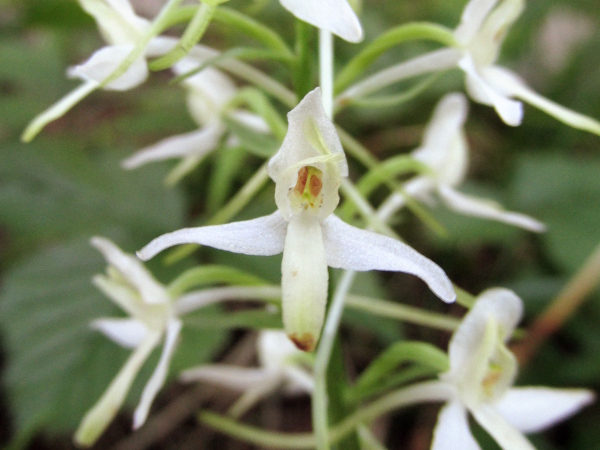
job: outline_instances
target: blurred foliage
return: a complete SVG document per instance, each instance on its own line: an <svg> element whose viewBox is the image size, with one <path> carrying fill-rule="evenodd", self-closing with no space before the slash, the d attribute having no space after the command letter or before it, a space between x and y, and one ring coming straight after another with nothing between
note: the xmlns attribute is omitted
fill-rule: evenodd
<svg viewBox="0 0 600 450"><path fill-rule="evenodd" d="M86 58L101 42L93 22L73 0L10 0L0 3L0 323L4 361L2 387L12 420L9 430L24 443L36 432L69 433L116 373L128 353L87 327L89 319L120 313L90 285L90 276L104 270L102 259L86 242L94 233L109 236L128 252L136 249L155 236L190 223L190 218L204 220L224 203L276 147L275 141L262 135L261 142L241 126L233 130L243 145L212 155L177 189L166 189L161 183L171 163L158 164L129 173L119 169L119 161L147 143L195 128L185 109L184 92L160 73L139 89L124 94L96 92L63 118L50 125L31 145L20 144L19 134L30 119L75 86L65 76L65 68ZM553 299L600 240L600 138L571 129L527 106L523 126L512 129L501 123L491 108L472 104L467 129L471 150L470 179L464 191L496 199L509 209L532 215L548 224L548 232L540 237L500 224L458 216L439 207L432 211L448 232L444 237L426 229L410 213L402 214L397 228L410 243L440 263L458 284L474 293L496 284L511 287L524 299L528 322ZM500 61L522 74L534 88L557 102L599 119L600 113L600 9L597 0L527 2L527 10L511 30ZM600 296L598 290L522 372L522 382L531 385L578 386L599 390ZM437 80L424 94L402 105L378 109L349 109L341 114L338 121L381 159L415 147L436 101L448 90L463 90L462 76L451 73ZM364 0L362 20L367 42L390 27L412 20L435 21L450 27L457 25L464 2ZM362 369L384 348L403 337L417 339L432 333L347 311L346 341L359 345L354 352ZM540 449L600 449L600 444L590 431L600 420L600 406L593 405L565 424L532 439ZM572 13L591 30L584 40L568 49L562 65L550 66L541 32L550 18ZM226 340L225 331L186 329L171 372L210 359ZM399 292L397 277L371 273L358 276L354 292L431 306L412 284ZM229 7L252 13L269 24L293 47L295 31L290 15L275 1L231 0ZM278 283L281 257L260 259L204 249L193 258L239 267ZM387 51L369 71L374 71L434 47L417 42ZM256 217L274 211L272 186L264 190L236 219ZM205 41L219 48L233 47L240 35L219 25L211 26ZM163 283L191 264L191 259L167 268L158 258L150 267ZM281 63L260 61L259 66L290 85L292 78ZM364 46L337 41L338 68ZM151 360L137 379L144 381L153 365ZM132 390L129 405L139 397L140 384ZM436 335L434 343L444 345L447 334ZM354 160L350 163L357 175L364 171ZM481 434L483 448L496 448ZM410 87L401 84L390 93Z"/></svg>

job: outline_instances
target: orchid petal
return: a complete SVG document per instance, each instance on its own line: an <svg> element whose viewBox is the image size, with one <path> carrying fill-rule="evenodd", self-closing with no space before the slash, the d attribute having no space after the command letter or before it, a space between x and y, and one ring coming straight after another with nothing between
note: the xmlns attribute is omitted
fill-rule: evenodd
<svg viewBox="0 0 600 450"><path fill-rule="evenodd" d="M300 367L290 366L281 368L286 378L285 391L291 394L302 393L307 393L309 394L313 392L315 383L313 375L308 373Z"/></svg>
<svg viewBox="0 0 600 450"><path fill-rule="evenodd" d="M220 139L224 131L223 127L219 123L215 123L206 127L196 131L170 137L160 141L157 143L140 150L122 162L122 166L127 169L134 169L150 162L193 155L201 157L204 156L217 147Z"/></svg>
<svg viewBox="0 0 600 450"><path fill-rule="evenodd" d="M490 405L483 404L471 410L472 414L477 421L495 440L503 450L535 450L535 448L519 430L514 427L508 422Z"/></svg>
<svg viewBox="0 0 600 450"><path fill-rule="evenodd" d="M523 113L522 103L511 99L500 93L483 78L481 77L470 56L467 56L459 61L458 65L466 74L465 83L470 96L476 101L486 105L493 106L497 113L506 124L513 126L517 126L521 124Z"/></svg>
<svg viewBox="0 0 600 450"><path fill-rule="evenodd" d="M298 348L304 351L312 351L318 340L324 320L327 297L328 276L327 263L321 228L318 218L313 216L301 214L292 218L288 225L282 264L282 308L283 322L286 333Z"/></svg>
<svg viewBox="0 0 600 450"><path fill-rule="evenodd" d="M136 319L96 319L91 324L92 328L100 331L110 339L123 347L132 349L138 347L147 338L149 331L147 327L140 321Z"/></svg>
<svg viewBox="0 0 600 450"><path fill-rule="evenodd" d="M469 428L467 417L467 412L464 406L458 401L451 401L442 407L435 427L431 450L445 450L450 448L464 450L479 450L480 447L472 435Z"/></svg>
<svg viewBox="0 0 600 450"><path fill-rule="evenodd" d="M521 300L511 290L500 288L492 288L481 293L473 307L465 317L461 325L451 338L448 351L451 367L450 372L454 373L471 371L474 364L473 360L479 356L479 347L484 343L488 319L493 318L495 325L503 332L501 337L504 341L509 338L521 317L523 309Z"/></svg>
<svg viewBox="0 0 600 450"><path fill-rule="evenodd" d="M144 313L144 303L139 294L133 287L123 284L103 275L97 275L92 278L92 283L124 311L131 316L136 317L141 317Z"/></svg>
<svg viewBox="0 0 600 450"><path fill-rule="evenodd" d="M181 244L190 243L204 245L227 251L252 255L269 256L283 252L287 224L282 218L280 213L277 211L270 215L251 220L211 226L181 229L158 237L137 252L138 257L143 260L148 260L166 248Z"/></svg>
<svg viewBox="0 0 600 450"><path fill-rule="evenodd" d="M182 325L181 321L177 320L171 320L167 326L164 346L157 366L143 390L140 402L134 413L133 420L133 428L137 429L142 426L145 422L152 403L155 397L164 384L167 376L169 365L173 355L178 338Z"/></svg>
<svg viewBox="0 0 600 450"><path fill-rule="evenodd" d="M101 48L94 53L84 64L71 67L68 72L69 77L74 77L79 78L85 81L95 81L99 85L117 70L134 49L134 45L115 45ZM146 79L148 75L148 71L145 59L141 57L131 63L125 72L120 76L106 85L102 86L103 89L121 91L129 90L143 83Z"/></svg>
<svg viewBox="0 0 600 450"><path fill-rule="evenodd" d="M28 125L24 131L22 136L23 142L29 142L49 123L61 117L89 94L99 88L99 84L93 80L88 80L65 96L53 105L33 119Z"/></svg>
<svg viewBox="0 0 600 450"><path fill-rule="evenodd" d="M556 389L541 387L510 388L504 396L495 406L499 413L510 423L524 433L534 433L547 428L571 416L594 400L594 395L591 391L580 389Z"/></svg>
<svg viewBox="0 0 600 450"><path fill-rule="evenodd" d="M264 384L275 385L279 383L280 379L280 371L261 368L250 368L221 364L212 364L190 369L182 372L179 377L180 381L187 383L192 382L204 382L238 391L245 391L257 385Z"/></svg>
<svg viewBox="0 0 600 450"><path fill-rule="evenodd" d="M395 239L351 226L332 214L323 223L323 237L327 259L327 264L332 267L361 271L373 270L400 271L415 275L422 279L437 296L446 302L453 302L456 297L452 284L442 269L430 260L407 245Z"/></svg>
<svg viewBox="0 0 600 450"><path fill-rule="evenodd" d="M260 332L257 343L257 355L261 366L270 369L277 369L283 366L292 358L300 353L296 346L291 342L284 331L278 330L264 330Z"/></svg>
<svg viewBox="0 0 600 450"><path fill-rule="evenodd" d="M75 434L74 439L77 444L84 446L91 446L103 432L115 416L122 405L134 379L143 364L160 339L161 334L157 333L153 333L132 353L127 361L113 380L98 402L86 413Z"/></svg>
<svg viewBox="0 0 600 450"><path fill-rule="evenodd" d="M144 28L148 27L148 21L137 16L128 0L79 0L80 5L86 12L94 17L103 36L108 43L112 45L130 44L135 42Z"/></svg>
<svg viewBox="0 0 600 450"><path fill-rule="evenodd" d="M471 52L475 59L479 62L480 66L486 66L493 63L497 58L503 41L508 30L520 15L524 8L524 0L503 0L496 9L490 13L481 27L477 35L477 42L472 45Z"/></svg>
<svg viewBox="0 0 600 450"><path fill-rule="evenodd" d="M515 74L508 70L497 66L487 67L483 72L483 76L490 84L504 93L505 95L518 98L531 105L545 112L556 119L574 128L579 129L600 135L600 121L576 112L562 106L542 96L527 86L523 80Z"/></svg>
<svg viewBox="0 0 600 450"><path fill-rule="evenodd" d="M454 32L454 36L458 42L464 45L468 44L475 36L479 30L488 14L499 0L470 0L462 12L461 20Z"/></svg>
<svg viewBox="0 0 600 450"><path fill-rule="evenodd" d="M164 36L157 36L152 38L148 44L145 51L145 55L148 57L157 57L167 53L173 49L178 43L178 39L172 37Z"/></svg>
<svg viewBox="0 0 600 450"><path fill-rule="evenodd" d="M280 0L281 5L299 19L309 23L316 27L330 31L345 40L351 42L356 43L362 41L363 37L363 31L359 20L349 4L346 0Z"/></svg>
<svg viewBox="0 0 600 450"><path fill-rule="evenodd" d="M101 252L109 264L116 268L131 285L135 287L144 301L149 304L165 304L171 302L163 286L155 280L151 274L138 259L131 255L125 253L109 240L101 237L92 237L91 244Z"/></svg>
<svg viewBox="0 0 600 450"><path fill-rule="evenodd" d="M403 185L402 192L393 192L388 197L379 207L377 213L379 219L385 222L387 221L399 210L407 203L407 197L411 197L428 203L431 199L430 196L430 192L436 188L437 184L435 180L432 176L418 176L413 178Z"/></svg>
<svg viewBox="0 0 600 450"><path fill-rule="evenodd" d="M490 200L476 198L459 192L446 185L440 185L438 189L440 196L446 205L451 209L457 212L471 216L494 220L517 226L535 232L543 232L547 229L544 224L526 215L520 213L505 211L502 206L495 202Z"/></svg>

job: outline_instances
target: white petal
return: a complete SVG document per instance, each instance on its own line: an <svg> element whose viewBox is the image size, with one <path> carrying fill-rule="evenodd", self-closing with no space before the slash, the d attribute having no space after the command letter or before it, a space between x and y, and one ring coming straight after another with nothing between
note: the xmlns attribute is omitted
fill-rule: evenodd
<svg viewBox="0 0 600 450"><path fill-rule="evenodd" d="M518 98L535 107L545 112L558 120L574 128L584 130L595 134L600 135L600 122L592 118L576 112L562 106L538 94L525 84L517 75L506 69L498 66L486 68L483 74L487 81L506 95Z"/></svg>
<svg viewBox="0 0 600 450"><path fill-rule="evenodd" d="M289 337L299 349L312 352L318 340L324 320L327 299L328 277L327 263L320 224L318 218L305 214L301 214L292 218L288 225L282 264L282 311L284 328Z"/></svg>
<svg viewBox="0 0 600 450"><path fill-rule="evenodd" d="M508 340L521 317L523 309L521 300L511 290L500 288L493 288L485 291L479 295L475 304L466 316L458 329L451 338L448 351L451 365L451 372L462 371L469 371L473 364L472 360L478 356L478 350L484 340L488 318L493 318L495 323L502 331L501 339Z"/></svg>
<svg viewBox="0 0 600 450"><path fill-rule="evenodd" d="M447 302L453 302L456 297L452 284L442 269L430 260L407 245L395 239L351 226L339 219L335 215L331 215L323 223L323 236L327 258L327 264L332 267L361 271L373 270L398 271L409 273L420 277L438 297Z"/></svg>
<svg viewBox="0 0 600 450"><path fill-rule="evenodd" d="M72 67L68 71L69 77L76 77L86 81L92 80L100 84L110 76L121 64L129 55L134 48L134 45L118 45L112 46L104 47L96 51L84 64ZM122 91L131 89L139 85L145 81L148 75L148 71L145 59L142 57L135 60L123 74L103 87L102 89Z"/></svg>
<svg viewBox="0 0 600 450"><path fill-rule="evenodd" d="M179 320L171 320L167 327L164 346L157 366L143 390L140 402L134 413L133 422L133 428L136 429L143 425L147 417L149 410L154 399L158 392L163 386L167 376L169 366L178 338L182 325Z"/></svg>
<svg viewBox="0 0 600 450"><path fill-rule="evenodd" d="M468 44L475 36L479 30L488 14L497 2L497 0L470 0L464 9L462 14L460 23L454 32L455 37L458 42L464 45Z"/></svg>
<svg viewBox="0 0 600 450"><path fill-rule="evenodd" d="M134 11L130 3L126 0L79 0L80 5L86 12L94 17L106 41L111 45L134 44L148 25L148 21L137 16Z"/></svg>
<svg viewBox="0 0 600 450"><path fill-rule="evenodd" d="M172 37L164 36L156 36L150 40L146 48L145 55L149 57L155 57L160 56L167 53L173 49L178 43L178 39Z"/></svg>
<svg viewBox="0 0 600 450"><path fill-rule="evenodd" d="M493 201L489 200L476 198L459 192L446 185L440 185L438 189L441 198L449 208L457 212L468 215L497 221L517 226L535 232L543 232L547 229L544 224L526 215L519 213L504 210L502 206Z"/></svg>
<svg viewBox="0 0 600 450"><path fill-rule="evenodd" d="M259 335L257 343L257 348L258 358L261 366L270 369L280 369L288 360L301 353L289 339L284 331L278 330L262 330Z"/></svg>
<svg viewBox="0 0 600 450"><path fill-rule="evenodd" d="M497 113L506 124L513 126L519 126L522 120L523 112L522 103L511 99L499 92L481 77L470 56L465 56L458 64L461 69L465 72L465 80L468 93L475 101L486 105L493 106Z"/></svg>
<svg viewBox="0 0 600 450"><path fill-rule="evenodd" d="M90 242L96 248L102 253L107 262L118 270L128 282L136 288L145 302L149 304L166 303L171 302L163 285L157 282L151 274L141 262L133 256L125 253L113 243L109 240L101 237L93 237Z"/></svg>
<svg viewBox="0 0 600 450"><path fill-rule="evenodd" d="M526 387L522 388L513 388L507 391L506 395L495 405L500 414L506 418L511 424L524 433L535 433L551 426L571 416L594 400L594 395L591 391L580 389L555 389L543 387Z"/></svg>
<svg viewBox="0 0 600 450"><path fill-rule="evenodd" d="M483 404L476 408L471 410L471 412L477 421L495 440L503 450L535 450L535 448L520 431L507 422L492 406L487 404Z"/></svg>
<svg viewBox="0 0 600 450"><path fill-rule="evenodd" d="M85 82L81 85L62 98L56 103L33 119L24 131L22 137L23 141L28 142L32 140L47 124L61 117L80 101L92 92L98 88L99 85L96 81L90 80Z"/></svg>
<svg viewBox="0 0 600 450"><path fill-rule="evenodd" d="M238 391L244 391L258 385L264 384L277 385L280 380L280 375L278 371L261 368L250 368L221 364L203 365L202 366L184 371L180 374L179 379L183 382L205 382Z"/></svg>
<svg viewBox="0 0 600 450"><path fill-rule="evenodd" d="M148 260L163 250L175 245L191 243L209 246L219 249L242 254L268 256L283 252L287 224L282 218L280 213L277 211L270 215L251 220L211 226L181 229L158 237L137 252L139 259Z"/></svg>
<svg viewBox="0 0 600 450"><path fill-rule="evenodd" d="M286 393L293 394L305 393L310 394L314 391L314 376L308 373L303 368L292 366L282 368L286 381L284 388Z"/></svg>
<svg viewBox="0 0 600 450"><path fill-rule="evenodd" d="M149 331L147 327L140 321L136 319L96 319L91 324L92 328L100 331L109 338L120 345L126 348L134 348L140 345L147 338Z"/></svg>
<svg viewBox="0 0 600 450"><path fill-rule="evenodd" d="M393 192L388 197L379 207L377 213L380 220L386 222L398 211L406 204L406 196L411 197L417 200L429 203L431 191L437 187L436 180L431 176L418 176L413 178L403 185L403 192Z"/></svg>
<svg viewBox="0 0 600 450"><path fill-rule="evenodd" d="M363 32L359 21L354 12L346 0L280 0L281 5L288 10L296 17L317 27L330 31L345 40L351 42L360 42L363 38Z"/></svg>
<svg viewBox="0 0 600 450"><path fill-rule="evenodd" d="M160 339L160 334L156 333L150 335L131 355L125 364L111 383L98 402L85 415L75 434L74 439L79 445L86 446L91 446L103 432L115 416L122 405L134 379L143 364Z"/></svg>
<svg viewBox="0 0 600 450"><path fill-rule="evenodd" d="M442 407L435 427L431 450L446 450L450 449L463 450L479 450L480 447L471 434L468 423L467 412L463 405L457 401L451 401Z"/></svg>
<svg viewBox="0 0 600 450"><path fill-rule="evenodd" d="M127 169L133 169L150 162L163 160L167 159L191 156L203 156L216 148L224 131L223 127L220 124L216 123L196 131L170 137L150 146L140 150L122 162L122 166Z"/></svg>

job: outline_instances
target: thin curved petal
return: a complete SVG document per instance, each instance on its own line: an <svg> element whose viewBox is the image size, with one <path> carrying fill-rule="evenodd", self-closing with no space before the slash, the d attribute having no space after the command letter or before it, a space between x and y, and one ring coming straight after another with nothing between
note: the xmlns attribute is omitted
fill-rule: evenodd
<svg viewBox="0 0 600 450"><path fill-rule="evenodd" d="M555 389L543 387L510 388L505 395L495 406L499 413L516 428L525 433L534 433L545 429L571 416L595 399L592 391L580 389Z"/></svg>
<svg viewBox="0 0 600 450"><path fill-rule="evenodd" d="M134 413L133 420L133 428L136 429L140 427L145 423L149 410L154 399L158 392L163 386L166 379L170 362L173 355L178 338L182 325L181 321L177 320L171 320L167 327L164 346L157 366L143 390L140 402Z"/></svg>
<svg viewBox="0 0 600 450"><path fill-rule="evenodd" d="M459 401L451 401L442 407L435 427L431 450L446 450L450 449L471 450L479 450L480 447L473 437L469 428L466 409Z"/></svg>
<svg viewBox="0 0 600 450"><path fill-rule="evenodd" d="M84 64L71 67L68 72L68 76L79 78L85 81L94 81L100 84L110 76L125 60L134 49L134 45L117 45L104 47L96 51ZM133 61L126 71L120 76L103 87L103 89L120 91L129 90L143 83L146 79L148 75L148 71L145 59L142 57Z"/></svg>
<svg viewBox="0 0 600 450"><path fill-rule="evenodd" d="M315 347L320 335L324 320L327 300L328 276L327 263L323 241L321 225L316 217L301 214L292 218L288 225L281 270L282 274L281 286L282 290L282 317L285 330L288 336L301 351L312 351Z"/></svg>
<svg viewBox="0 0 600 450"><path fill-rule="evenodd" d="M438 297L447 302L453 302L456 297L452 284L442 269L430 260L407 245L395 239L348 225L334 215L330 215L323 223L323 237L327 259L327 264L332 267L361 271L373 270L398 271L409 273L417 276L423 280Z"/></svg>
<svg viewBox="0 0 600 450"><path fill-rule="evenodd" d="M278 371L261 368L251 368L220 364L211 364L183 371L178 378L183 382L205 382L238 391L244 391L258 385L268 384L271 385L277 385L280 381L281 374Z"/></svg>
<svg viewBox="0 0 600 450"><path fill-rule="evenodd" d="M523 110L522 103L511 99L499 92L486 81L478 72L470 56L465 56L458 64L461 69L465 72L465 79L467 90L472 98L478 102L486 105L493 106L496 111L501 118L507 125L518 126L522 122Z"/></svg>
<svg viewBox="0 0 600 450"><path fill-rule="evenodd" d="M143 260L150 259L163 250L176 245L191 243L209 246L223 250L251 255L269 256L282 253L284 246L287 224L282 218L280 213L277 211L270 215L251 220L220 225L181 229L158 237L137 252L138 257Z"/></svg>
<svg viewBox="0 0 600 450"><path fill-rule="evenodd" d="M101 32L106 41L112 45L127 44L134 43L139 37L142 31L148 24L147 20L141 18L136 15L130 3L126 0L79 0L80 5L86 12L94 17Z"/></svg>
<svg viewBox="0 0 600 450"><path fill-rule="evenodd" d="M135 287L142 297L145 302L149 304L166 303L171 302L164 287L159 283L155 279L142 263L132 255L126 254L122 250L109 240L98 236L91 238L91 244L101 252L108 263L117 269L130 284Z"/></svg>
<svg viewBox="0 0 600 450"><path fill-rule="evenodd" d="M332 32L347 41L355 43L362 41L363 37L363 31L359 20L354 12L346 0L280 0L281 5L298 18L315 26Z"/></svg>
<svg viewBox="0 0 600 450"><path fill-rule="evenodd" d="M100 331L110 339L122 346L126 348L134 348L140 345L146 338L149 332L148 328L140 321L136 319L96 319L91 324L92 328Z"/></svg>
<svg viewBox="0 0 600 450"><path fill-rule="evenodd" d="M74 439L77 444L84 446L91 446L103 432L115 416L122 405L134 379L143 364L151 352L157 344L161 336L158 332L149 336L131 355L125 364L111 383L98 402L85 415L74 436Z"/></svg>
<svg viewBox="0 0 600 450"><path fill-rule="evenodd" d="M600 121L576 112L562 106L542 96L527 86L523 80L515 74L503 67L493 66L485 69L484 75L488 82L505 93L506 95L518 98L531 105L545 112L556 119L574 128L590 132L600 136Z"/></svg>
<svg viewBox="0 0 600 450"><path fill-rule="evenodd" d="M441 198L448 207L457 212L468 215L497 221L513 225L535 232L543 232L547 229L544 224L526 215L519 213L504 210L502 206L490 200L481 199L463 194L446 185L440 185L438 189Z"/></svg>
<svg viewBox="0 0 600 450"><path fill-rule="evenodd" d="M483 404L470 411L477 421L495 440L503 450L535 450L535 448L519 430L514 427L501 416L491 405Z"/></svg>
<svg viewBox="0 0 600 450"><path fill-rule="evenodd" d="M122 162L122 167L129 169L134 169L150 162L163 160L173 158L187 157L192 155L197 156L204 156L216 148L224 131L220 124L216 123L201 129L187 133L170 137L160 141L157 143L140 150Z"/></svg>

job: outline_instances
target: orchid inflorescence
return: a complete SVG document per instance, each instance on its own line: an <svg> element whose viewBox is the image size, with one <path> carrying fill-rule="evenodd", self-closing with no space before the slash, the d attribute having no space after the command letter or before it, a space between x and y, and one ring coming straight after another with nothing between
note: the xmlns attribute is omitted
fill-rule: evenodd
<svg viewBox="0 0 600 450"><path fill-rule="evenodd" d="M467 95L477 103L492 106L504 123L515 127L523 121L523 100L571 126L600 135L600 123L539 96L511 71L495 64L505 36L524 8L524 0L470 0L455 31L438 28L434 39L444 40L447 46L366 75L347 69L343 81L333 90L331 33L353 44L365 39L355 5L345 0L280 0L281 5L298 20L319 28L321 63L320 87L295 92L226 51L221 52L198 43L210 22L226 1L202 0L194 8L169 0L153 20L139 17L128 0L78 0L82 8L94 18L107 44L83 63L68 70L68 74L84 83L32 121L22 137L30 141L49 122L58 118L97 89L125 91L143 84L152 68L167 65L186 92L189 112L199 128L143 148L123 161L123 168L135 169L147 163L175 158L182 159L167 179L172 185L196 168L208 153L241 143L228 124L232 119L250 132L283 140L256 175L263 183L269 176L275 185L274 213L244 221L230 220L172 231L155 238L134 255L125 253L107 238L93 237L91 242L108 262L107 274L95 276L93 283L129 316L125 318L100 318L90 325L133 353L102 396L83 419L74 437L78 445L91 446L115 417L142 366L155 348L163 345L161 356L143 391L133 419L134 430L144 425L153 401L168 378L170 362L187 315L211 304L234 300L268 301L265 310L281 311L282 330L261 329L257 338L258 368L216 363L190 368L179 375L180 381L216 384L242 393L229 414L236 419L271 393L312 395L314 413L326 414L327 402L324 374L354 272L373 271L403 272L419 277L443 302L452 303L457 297L454 285L441 267L398 238L389 223L406 207L416 202L434 206L436 198L454 212L516 226L540 234L546 225L524 214L505 210L500 204L463 193L458 189L467 176L469 146L465 129L468 112L468 98L460 92L447 93L437 104L420 146L409 154L416 176L381 180L390 188L387 198L375 209L350 179L347 132L338 132L332 115L342 108L407 78L454 69L463 71ZM414 403L444 402L432 438L432 449L478 449L479 445L469 430L467 412L505 449L533 449L523 433L539 431L577 412L594 398L592 392L583 389L513 388L518 364L508 345L523 312L522 300L510 290L494 287L478 296L450 339L444 370L438 370L433 378L379 394L389 400L377 415ZM179 292L158 282L143 264L167 248L189 243L245 255L268 256L282 254L280 286L257 285ZM258 98L274 97L287 108L287 127L256 104L240 108L241 90L230 76L241 78L263 91ZM328 448L333 435L328 424L314 421L314 447ZM279 58L291 50L269 30L253 28L258 38L280 49ZM360 217L335 215L341 192ZM163 33L173 23L190 19L181 40ZM366 68L383 48L380 44L352 67ZM352 151L353 156L372 170L381 162ZM332 284L328 267L346 270L340 281ZM367 417L351 429L360 428L376 417ZM248 28L259 27L252 19L243 19ZM370 411L377 411L377 401L370 400ZM316 358L305 356L316 349Z"/></svg>

